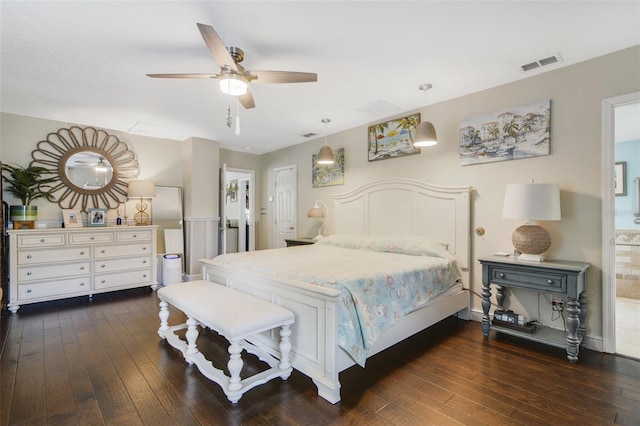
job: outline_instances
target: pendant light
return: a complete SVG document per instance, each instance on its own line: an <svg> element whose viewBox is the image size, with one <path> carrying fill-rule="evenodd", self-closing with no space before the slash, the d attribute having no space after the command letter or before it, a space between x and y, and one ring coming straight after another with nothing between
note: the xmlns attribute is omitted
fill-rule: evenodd
<svg viewBox="0 0 640 426"><path fill-rule="evenodd" d="M324 165L329 165L334 163L334 155L332 149L327 145L326 125L332 120L325 118L320 121L325 124L325 144L320 150L318 156L317 163Z"/></svg>
<svg viewBox="0 0 640 426"><path fill-rule="evenodd" d="M416 128L415 134L414 141L413 145L417 147L425 147L432 146L437 144L437 138L435 129L432 123L428 121L422 121ZM427 83L428 84L421 84L418 89L425 92L425 108L426 106L426 91L432 88L432 85Z"/></svg>

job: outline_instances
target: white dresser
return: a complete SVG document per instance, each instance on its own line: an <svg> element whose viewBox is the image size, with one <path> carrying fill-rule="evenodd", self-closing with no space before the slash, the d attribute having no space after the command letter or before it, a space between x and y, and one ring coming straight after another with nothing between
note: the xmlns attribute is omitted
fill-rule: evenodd
<svg viewBox="0 0 640 426"><path fill-rule="evenodd" d="M157 288L157 265L156 246L157 226L120 226L100 228L63 228L9 230L9 256L10 260L8 309L15 314L21 305L25 304L99 293L150 285L153 290Z"/></svg>

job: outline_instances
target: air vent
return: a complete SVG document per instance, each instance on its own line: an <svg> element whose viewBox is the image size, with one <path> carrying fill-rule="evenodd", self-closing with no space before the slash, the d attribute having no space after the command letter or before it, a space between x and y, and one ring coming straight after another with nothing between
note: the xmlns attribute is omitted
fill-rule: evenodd
<svg viewBox="0 0 640 426"><path fill-rule="evenodd" d="M312 132L308 133L301 135L306 138L308 138L312 137L317 136L317 134Z"/></svg>
<svg viewBox="0 0 640 426"><path fill-rule="evenodd" d="M557 54L528 63L521 66L522 71L528 71L544 66L559 62L563 59L558 52Z"/></svg>

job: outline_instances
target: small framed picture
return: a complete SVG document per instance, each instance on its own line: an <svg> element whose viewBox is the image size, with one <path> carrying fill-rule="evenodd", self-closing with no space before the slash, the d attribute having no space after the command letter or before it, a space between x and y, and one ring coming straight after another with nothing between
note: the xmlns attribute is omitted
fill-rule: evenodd
<svg viewBox="0 0 640 426"><path fill-rule="evenodd" d="M88 226L97 227L102 227L107 226L107 208L90 208L88 211L88 220L87 222Z"/></svg>
<svg viewBox="0 0 640 426"><path fill-rule="evenodd" d="M64 227L67 228L83 227L82 217L79 210L71 209L63 209L62 211Z"/></svg>
<svg viewBox="0 0 640 426"><path fill-rule="evenodd" d="M615 170L614 183L614 191L616 196L627 196L626 179L626 162L616 162L614 172Z"/></svg>

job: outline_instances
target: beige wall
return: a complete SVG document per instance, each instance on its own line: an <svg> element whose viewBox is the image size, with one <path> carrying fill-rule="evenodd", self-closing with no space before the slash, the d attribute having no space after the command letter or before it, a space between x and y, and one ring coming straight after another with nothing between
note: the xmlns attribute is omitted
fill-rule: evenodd
<svg viewBox="0 0 640 426"><path fill-rule="evenodd" d="M552 245L547 257L590 262L587 292L589 299L588 335L598 341L602 335L602 240L601 147L602 99L640 91L640 45L632 48L484 91L432 105L418 111L436 127L440 143L436 147L422 149L422 154L368 163L367 158L367 125L329 136L328 143L334 148L345 148L345 185L320 188L311 188L311 157L323 144L325 138L262 155L263 189L265 195L273 194L273 168L296 163L298 170L298 236L313 236L318 224L305 216L315 199L321 199L330 205L329 194L346 192L369 181L391 177L415 178L442 185L470 185L474 187L472 228L483 227L487 233L481 237L473 235L473 257L477 258L501 251L512 252L511 235L520 221L501 219L504 190L507 183L525 183L533 178L540 183L559 183L561 190L562 221L543 223L552 235ZM551 98L551 152L549 156L464 166L459 166L458 143L460 122L464 119L534 102ZM511 299L511 308L518 313L525 312L530 319L538 318L538 294L517 291ZM546 324L563 329L562 320L551 322L551 309L540 295L540 319ZM479 263L474 261L472 272L472 288L478 294L481 290L481 273ZM267 213L263 222L268 225L273 222L273 203L264 202ZM273 226L263 226L263 237L273 241ZM480 298L473 296L473 309L480 312ZM326 232L332 232L330 222Z"/></svg>
<svg viewBox="0 0 640 426"><path fill-rule="evenodd" d="M473 258L499 251L511 251L511 234L520 222L501 218L502 202L506 183L524 183L533 177L539 183L557 182L561 188L562 221L544 223L554 240L548 257L591 262L588 283L589 308L588 335L597 341L602 335L602 250L601 229L602 207L601 180L601 108L603 99L640 91L640 45L622 51L484 91L432 105L418 111L436 126L440 142L437 146L425 149L418 155L368 163L367 158L367 125L329 136L328 143L335 148L345 147L345 185L320 188L311 188L311 157L324 142L323 138L260 156L219 149L219 158L199 166L211 168L217 163L256 171L256 205L265 212L257 218L261 221L258 248L267 248L273 245L273 203L268 203L268 196L273 194L273 168L296 163L298 172L298 236L316 235L318 224L305 216L316 198L328 203L331 194L345 192L369 181L391 177L415 178L442 185L472 185L474 189L473 203L473 228L481 226L487 230L483 237L473 236ZM458 140L459 126L462 119L527 104L541 99L551 99L551 155L541 157L460 167L458 159ZM139 158L142 178L154 179L158 184L180 186L199 176L196 171L183 178L183 171L192 167L190 158L183 158L183 142L147 138L114 132L136 152ZM2 113L0 117L0 153L3 162L27 163L36 143L49 133L69 124ZM512 299L511 308L533 319L538 317L538 295L518 291ZM540 303L541 321L561 329L562 322L550 322L551 310L542 298ZM40 214L59 219L59 208L39 202ZM472 289L478 293L481 288L479 264L475 261L472 270ZM209 168L204 174L214 189L217 181ZM473 309L480 311L479 297L473 296ZM200 190L217 197L217 193L206 185ZM218 203L209 199L205 204L210 207ZM393 117L381 117L377 122ZM331 232L331 222L325 231Z"/></svg>

